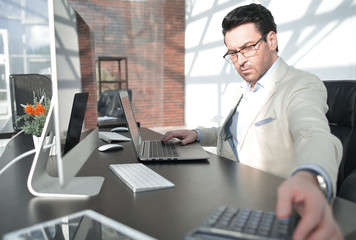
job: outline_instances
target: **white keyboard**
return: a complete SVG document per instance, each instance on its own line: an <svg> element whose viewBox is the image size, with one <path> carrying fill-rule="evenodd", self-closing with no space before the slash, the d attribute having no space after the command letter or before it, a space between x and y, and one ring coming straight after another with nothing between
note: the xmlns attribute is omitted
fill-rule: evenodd
<svg viewBox="0 0 356 240"><path fill-rule="evenodd" d="M99 138L104 141L108 143L123 141L131 141L131 138L129 138L125 136L115 132L107 132L99 131Z"/></svg>
<svg viewBox="0 0 356 240"><path fill-rule="evenodd" d="M152 190L168 188L174 187L175 185L143 164L141 163L131 163L129 164L110 164L110 168L122 181L126 183L126 185L130 187L133 192L147 191Z"/></svg>

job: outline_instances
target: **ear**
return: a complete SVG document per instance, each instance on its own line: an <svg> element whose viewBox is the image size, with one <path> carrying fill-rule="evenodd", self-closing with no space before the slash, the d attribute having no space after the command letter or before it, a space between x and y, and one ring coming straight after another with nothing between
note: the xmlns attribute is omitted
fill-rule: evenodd
<svg viewBox="0 0 356 240"><path fill-rule="evenodd" d="M278 46L278 42L277 35L275 32L271 31L267 36L266 39L269 46L271 50L276 50Z"/></svg>

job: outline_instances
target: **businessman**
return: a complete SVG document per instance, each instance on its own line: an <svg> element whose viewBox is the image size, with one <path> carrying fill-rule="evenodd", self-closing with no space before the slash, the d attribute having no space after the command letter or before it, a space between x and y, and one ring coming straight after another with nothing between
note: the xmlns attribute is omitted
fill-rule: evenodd
<svg viewBox="0 0 356 240"><path fill-rule="evenodd" d="M338 168L342 153L342 146L339 140L331 134L325 115L328 109L326 102L327 93L322 81L312 74L301 71L287 65L285 61L278 56L277 28L272 15L268 9L257 3L239 7L227 14L222 23L224 39L227 50L224 58L233 65L244 80L240 87L236 91L236 99L233 103L232 110L221 128L201 128L193 130L180 130L167 132L161 140L165 142L174 137L181 139L182 145L198 141L204 146L216 146L218 154L225 157L287 179L278 187L276 211L279 218L285 218L289 217L294 206L301 217L300 221L293 235L294 239L342 239L341 231L335 221L328 201L335 193Z"/></svg>

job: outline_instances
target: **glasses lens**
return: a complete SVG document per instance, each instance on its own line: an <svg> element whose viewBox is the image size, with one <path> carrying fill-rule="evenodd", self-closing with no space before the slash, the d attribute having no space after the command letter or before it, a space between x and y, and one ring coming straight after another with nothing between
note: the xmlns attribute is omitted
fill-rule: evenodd
<svg viewBox="0 0 356 240"><path fill-rule="evenodd" d="M232 62L230 54L226 54L228 55L224 56L225 60L230 63L231 62Z"/></svg>
<svg viewBox="0 0 356 240"><path fill-rule="evenodd" d="M252 56L256 54L256 50L254 46L247 46L247 47L241 50L241 52L246 58L247 56L247 58Z"/></svg>

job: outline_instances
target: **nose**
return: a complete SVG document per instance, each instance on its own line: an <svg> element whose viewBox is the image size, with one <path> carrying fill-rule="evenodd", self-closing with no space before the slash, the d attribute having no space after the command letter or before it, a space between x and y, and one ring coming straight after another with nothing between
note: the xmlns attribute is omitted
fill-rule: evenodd
<svg viewBox="0 0 356 240"><path fill-rule="evenodd" d="M247 58L240 52L238 52L237 55L237 61L238 65L243 65L247 60Z"/></svg>

